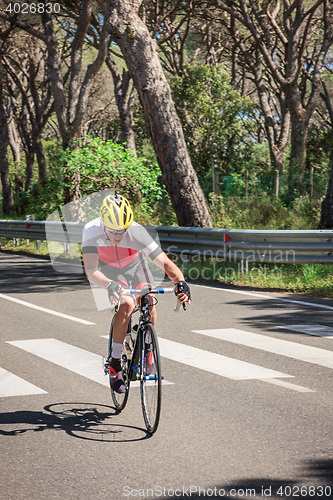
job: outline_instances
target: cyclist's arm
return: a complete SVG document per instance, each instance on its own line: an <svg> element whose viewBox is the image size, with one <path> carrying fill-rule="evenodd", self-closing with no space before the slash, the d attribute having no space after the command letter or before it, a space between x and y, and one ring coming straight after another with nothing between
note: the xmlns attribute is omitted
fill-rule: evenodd
<svg viewBox="0 0 333 500"><path fill-rule="evenodd" d="M167 256L163 251L153 260L154 265L155 264L163 270L173 282L177 284L181 281L186 281L182 272ZM179 300L183 303L183 302L187 301L188 297L184 292L178 295ZM190 303L190 298L187 302Z"/></svg>
<svg viewBox="0 0 333 500"><path fill-rule="evenodd" d="M98 263L99 261L98 254L94 253L83 253L83 258L85 273L89 281L93 283L102 288L106 288L109 283L110 283L110 279L105 276L98 268Z"/></svg>

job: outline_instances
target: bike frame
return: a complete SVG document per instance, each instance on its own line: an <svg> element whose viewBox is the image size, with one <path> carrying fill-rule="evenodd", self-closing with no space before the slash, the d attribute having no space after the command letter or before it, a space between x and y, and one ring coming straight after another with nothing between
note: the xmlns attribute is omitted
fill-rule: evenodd
<svg viewBox="0 0 333 500"><path fill-rule="evenodd" d="M121 295L140 295L140 304L136 305L130 317L129 324L131 324L133 316L136 312L140 311L140 315L138 319L138 326L132 358L129 364L128 375L130 381L134 381L139 379L138 369L141 349L142 349L143 337L141 333L143 330L144 325L151 322L150 308L148 294L157 294L174 293L174 288L152 288L147 291L144 288L141 292L135 289L123 289L119 298L118 303L115 307L115 312L118 311L121 299ZM176 312L180 309L181 303L177 298L177 303L174 311ZM109 345L109 354L108 359L110 359L112 354L112 345ZM110 329L114 327L112 323ZM106 369L104 373L107 373Z"/></svg>

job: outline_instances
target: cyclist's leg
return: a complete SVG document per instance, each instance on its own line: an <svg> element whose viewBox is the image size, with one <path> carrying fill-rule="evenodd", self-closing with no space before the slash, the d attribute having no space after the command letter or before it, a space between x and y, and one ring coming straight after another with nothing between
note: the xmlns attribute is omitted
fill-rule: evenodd
<svg viewBox="0 0 333 500"><path fill-rule="evenodd" d="M110 364L110 377L111 389L116 392L121 394L126 392L126 388L121 363L121 359L123 348L123 342L125 338L130 317L132 312L133 312L134 306L133 300L127 296L122 296L118 312L115 316L113 326L113 342L111 359ZM117 282L124 287L128 287L127 281L123 280L123 276L118 276Z"/></svg>
<svg viewBox="0 0 333 500"><path fill-rule="evenodd" d="M132 297L128 296L123 296L121 300L121 304L120 304L118 312L115 317L114 326L114 342L119 343L123 343L125 338L128 326L129 320L133 311L135 306Z"/></svg>
<svg viewBox="0 0 333 500"><path fill-rule="evenodd" d="M135 270L135 273L132 280L132 287L139 291L147 285L155 286L154 283L154 279L146 261L141 254L140 260ZM154 326L156 325L157 317L156 309L153 303L153 297L149 297L150 305L151 322Z"/></svg>
<svg viewBox="0 0 333 500"><path fill-rule="evenodd" d="M134 307L133 299L128 296L122 296L120 306L114 320L113 331L113 340L115 343L122 344L124 340L126 333L129 320ZM112 280L117 282L124 288L128 288L130 282L126 275L125 268L120 269L113 266L108 265L104 264L101 268L101 270L106 276Z"/></svg>

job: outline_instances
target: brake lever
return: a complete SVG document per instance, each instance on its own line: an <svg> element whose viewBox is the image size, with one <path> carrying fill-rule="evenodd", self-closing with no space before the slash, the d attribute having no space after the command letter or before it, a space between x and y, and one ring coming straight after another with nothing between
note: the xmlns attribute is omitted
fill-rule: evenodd
<svg viewBox="0 0 333 500"><path fill-rule="evenodd" d="M119 309L121 298L121 290L117 292L119 295L118 301L116 305L115 306L115 313L117 313Z"/></svg>
<svg viewBox="0 0 333 500"><path fill-rule="evenodd" d="M181 304L180 300L177 297L176 307L174 308L174 312L179 312L181 305L182 305L183 305L183 310L185 311L187 310L187 306L185 302L183 304Z"/></svg>

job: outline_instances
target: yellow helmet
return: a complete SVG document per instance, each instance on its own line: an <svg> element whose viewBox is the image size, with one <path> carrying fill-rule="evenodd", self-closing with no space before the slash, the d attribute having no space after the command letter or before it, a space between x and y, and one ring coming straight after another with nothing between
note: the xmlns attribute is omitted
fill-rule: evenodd
<svg viewBox="0 0 333 500"><path fill-rule="evenodd" d="M100 211L100 215L105 226L108 228L121 231L128 228L132 223L134 218L132 209L130 204L126 198L120 195L107 195L103 201Z"/></svg>

